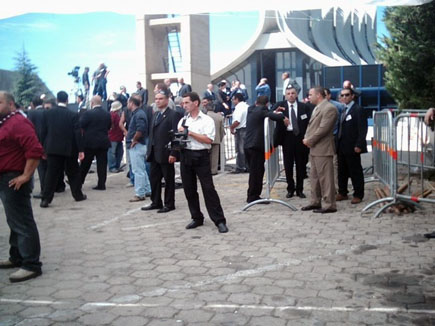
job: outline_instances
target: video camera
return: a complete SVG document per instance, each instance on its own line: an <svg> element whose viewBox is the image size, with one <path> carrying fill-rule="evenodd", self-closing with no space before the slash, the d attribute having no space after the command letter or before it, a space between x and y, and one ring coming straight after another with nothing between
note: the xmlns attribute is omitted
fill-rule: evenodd
<svg viewBox="0 0 435 326"><path fill-rule="evenodd" d="M180 125L184 128L184 132L175 132L173 129L168 132L171 137L171 141L170 142L167 146L168 149L173 150L180 151L186 148L188 143L190 142L188 139L188 126L185 126L186 119L183 119L182 125Z"/></svg>
<svg viewBox="0 0 435 326"><path fill-rule="evenodd" d="M80 66L75 66L70 73L69 71L68 74L69 75L71 75L74 79L75 82L78 83L80 78L79 79L79 74Z"/></svg>

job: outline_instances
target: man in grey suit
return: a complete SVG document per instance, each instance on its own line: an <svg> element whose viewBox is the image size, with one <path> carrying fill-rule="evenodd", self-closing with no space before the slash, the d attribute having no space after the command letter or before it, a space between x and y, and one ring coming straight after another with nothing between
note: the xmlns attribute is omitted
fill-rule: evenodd
<svg viewBox="0 0 435 326"><path fill-rule="evenodd" d="M311 202L308 206L302 207L302 211L312 210L316 213L332 213L337 211L336 206L333 159L335 148L333 132L337 117L337 110L325 97L324 89L321 87L310 88L309 95L310 102L316 106L313 111L307 128L303 142L310 150L309 159L311 163L310 177L311 189ZM323 197L324 204L322 209L321 201Z"/></svg>

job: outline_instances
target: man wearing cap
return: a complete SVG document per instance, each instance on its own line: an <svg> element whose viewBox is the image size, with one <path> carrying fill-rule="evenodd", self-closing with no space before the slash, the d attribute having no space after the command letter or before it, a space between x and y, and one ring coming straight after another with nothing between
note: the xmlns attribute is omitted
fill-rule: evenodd
<svg viewBox="0 0 435 326"><path fill-rule="evenodd" d="M105 190L106 188L105 184L107 177L107 153L108 149L111 145L108 135L108 132L111 127L111 117L109 113L102 108L102 101L101 96L97 95L92 97L90 104L91 104L91 110L86 111L80 118L80 125L83 132L84 142L84 150L85 156L81 166L81 180L83 184L94 158L96 159L97 168L98 184L92 189L97 190Z"/></svg>
<svg viewBox="0 0 435 326"><path fill-rule="evenodd" d="M152 204L142 208L142 210L150 210L157 209L157 213L165 213L175 209L175 174L174 163L178 160L179 154L176 150L168 148L167 144L171 142L170 130L176 131L178 122L182 118L177 112L169 108L169 90L163 89L155 94L155 103L158 109L152 118L149 131L149 140L146 157L150 165L151 198ZM165 186L164 201L162 202L161 196L162 186L162 177L165 181Z"/></svg>
<svg viewBox="0 0 435 326"><path fill-rule="evenodd" d="M124 151L123 148L123 141L124 135L123 131L120 127L120 120L122 112L122 105L120 101L116 101L112 103L110 111L111 119L111 127L108 134L109 136L109 141L111 142L111 146L108 151L108 167L110 172L115 173L120 172L121 163Z"/></svg>
<svg viewBox="0 0 435 326"><path fill-rule="evenodd" d="M0 196L4 209L7 222L11 231L9 239L10 247L8 260L0 261L0 269L20 267L17 271L11 274L9 278L11 282L21 282L41 275L40 246L39 233L33 215L30 197L32 190L31 178L43 154L43 148L39 142L32 123L20 114L13 112L14 100L13 95L0 90Z"/></svg>

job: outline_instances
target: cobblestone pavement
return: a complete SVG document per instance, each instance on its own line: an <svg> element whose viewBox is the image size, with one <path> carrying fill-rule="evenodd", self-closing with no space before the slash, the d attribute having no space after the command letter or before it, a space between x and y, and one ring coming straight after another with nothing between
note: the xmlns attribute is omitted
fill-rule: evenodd
<svg viewBox="0 0 435 326"><path fill-rule="evenodd" d="M123 173L109 175L106 192L90 189L95 185L96 175L90 174L83 188L89 199L80 203L74 202L69 191L57 195L49 209L41 209L37 200L33 201L34 211L41 237L43 269L42 277L12 285L7 278L11 271L0 270L0 325L120 325L124 326L147 325L258 325L264 326L297 325L435 325L435 278L434 274L435 240L424 240L423 233L435 230L434 207L426 204L426 210L402 216L386 214L377 219L360 215L361 209L376 197L372 190L376 184L367 184L367 195L363 203L354 206L348 202L338 202L338 213L321 215L300 210L309 200L309 181L305 180L307 199L285 198L285 184L279 181L273 190L272 197L290 202L299 209L295 212L280 204L257 205L244 212L248 174L220 174L214 178L228 222L229 234L220 234L207 216L204 226L194 230L184 229L190 218L182 189L176 191L176 210L165 214L141 211L140 207L151 202L128 203L134 190L124 187L128 180ZM9 233L2 208L0 208L0 256L7 259Z"/></svg>

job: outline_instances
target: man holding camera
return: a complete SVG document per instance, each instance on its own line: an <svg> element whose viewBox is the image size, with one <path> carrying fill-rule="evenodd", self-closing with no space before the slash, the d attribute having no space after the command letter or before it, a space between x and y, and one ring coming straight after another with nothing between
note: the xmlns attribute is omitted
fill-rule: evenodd
<svg viewBox="0 0 435 326"><path fill-rule="evenodd" d="M199 110L200 103L200 99L197 93L191 92L183 95L183 106L187 114L178 124L178 128L179 132L183 132L187 129L188 140L186 148L181 150L181 174L185 195L188 202L189 209L193 220L186 227L186 229L192 229L203 225L204 217L200 209L199 198L197 190L197 178L199 178L201 185L206 206L209 215L217 227L220 233L224 233L228 232L226 221L220 201L219 197L214 186L211 172L209 151L215 135L215 126L213 120Z"/></svg>
<svg viewBox="0 0 435 326"><path fill-rule="evenodd" d="M150 169L151 197L152 202L149 206L142 207L142 210L149 210L158 209L157 213L165 213L175 209L175 173L174 164L180 154L175 150L167 146L171 139L170 130L177 131L177 124L181 117L176 111L172 110L168 107L169 101L169 91L166 89L161 89L155 95L155 101L158 111L154 114L150 124L149 135L149 141L147 155L147 161L151 163ZM164 206L161 198L162 180L162 176L165 182Z"/></svg>

